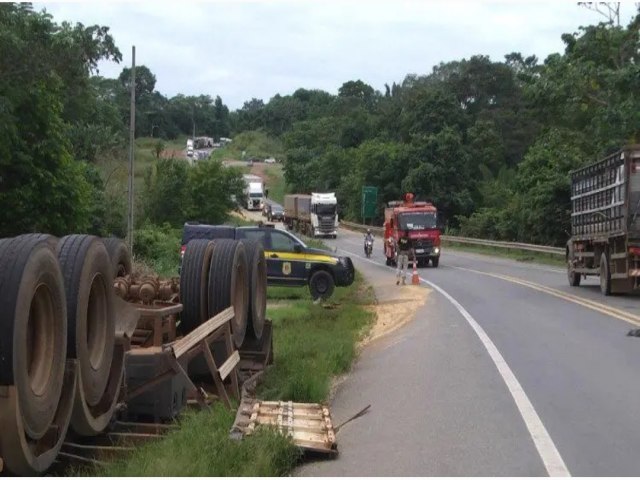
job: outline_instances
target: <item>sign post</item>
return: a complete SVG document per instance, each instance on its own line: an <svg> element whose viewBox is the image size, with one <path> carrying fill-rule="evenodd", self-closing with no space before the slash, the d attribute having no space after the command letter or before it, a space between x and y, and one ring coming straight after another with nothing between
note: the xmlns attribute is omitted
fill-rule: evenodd
<svg viewBox="0 0 640 480"><path fill-rule="evenodd" d="M363 224L366 224L366 218L372 219L376 217L378 188L373 186L364 186L362 190L362 210L361 215L363 220Z"/></svg>

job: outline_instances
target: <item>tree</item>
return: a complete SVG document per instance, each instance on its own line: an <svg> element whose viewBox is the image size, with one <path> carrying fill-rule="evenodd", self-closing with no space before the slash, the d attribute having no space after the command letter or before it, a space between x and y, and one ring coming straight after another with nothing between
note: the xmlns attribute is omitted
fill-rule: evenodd
<svg viewBox="0 0 640 480"><path fill-rule="evenodd" d="M214 119L213 136L218 139L221 137L226 137L230 135L229 114L229 110L227 106L223 104L222 100L220 96L216 96L214 103L214 113L213 111Z"/></svg>
<svg viewBox="0 0 640 480"><path fill-rule="evenodd" d="M470 213L473 206L471 193L472 185L470 173L470 158L463 144L461 135L454 129L447 127L435 134L421 137L414 142L408 153L410 169L402 183L402 192L413 192L418 196L435 204L441 213L443 218L449 220L455 227L457 216Z"/></svg>
<svg viewBox="0 0 640 480"><path fill-rule="evenodd" d="M151 222L160 225L166 222L176 227L183 224L189 213L190 206L189 169L188 163L181 159L159 159L154 167L150 167L146 172L144 193L143 194L146 218Z"/></svg>
<svg viewBox="0 0 640 480"><path fill-rule="evenodd" d="M119 60L120 56L106 27L63 24L58 26L47 13L33 11L30 4L11 4L0 4L0 173L0 204L4 205L0 213L0 236L10 236L25 232L40 231L61 235L74 231L79 232L92 230L91 216L95 209L95 185L85 163L74 159L73 153L92 158L92 152L84 147L87 143L87 136L100 131L93 117L98 111L104 120L111 114L95 101L89 77L101 59ZM79 128L84 122L88 125L86 129Z"/></svg>
<svg viewBox="0 0 640 480"><path fill-rule="evenodd" d="M189 218L205 223L216 224L224 222L228 217L229 211L236 207L234 199L240 199L243 194L244 182L239 169L222 166L221 162L212 160L205 162L200 162L194 167L189 170L189 189L190 201Z"/></svg>
<svg viewBox="0 0 640 480"><path fill-rule="evenodd" d="M156 83L156 76L144 65L135 66L135 97L139 100L151 95L154 92ZM125 66L119 76L119 80L124 89L129 93L131 90L131 68Z"/></svg>

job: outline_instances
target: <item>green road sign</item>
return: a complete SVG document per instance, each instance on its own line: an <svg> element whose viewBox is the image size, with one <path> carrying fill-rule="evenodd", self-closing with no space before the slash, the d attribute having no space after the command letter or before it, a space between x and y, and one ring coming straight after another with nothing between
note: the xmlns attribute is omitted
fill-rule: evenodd
<svg viewBox="0 0 640 480"><path fill-rule="evenodd" d="M369 218L373 218L376 216L377 206L377 202L378 188L371 186L364 186L362 190L362 216L363 220Z"/></svg>

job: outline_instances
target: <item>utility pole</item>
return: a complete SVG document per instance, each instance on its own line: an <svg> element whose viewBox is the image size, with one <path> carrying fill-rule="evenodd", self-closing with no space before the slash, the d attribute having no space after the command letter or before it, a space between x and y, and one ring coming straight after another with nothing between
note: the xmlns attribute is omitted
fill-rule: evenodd
<svg viewBox="0 0 640 480"><path fill-rule="evenodd" d="M135 50L135 46L132 46L132 58L131 79L130 86L131 90L130 111L130 131L129 170L128 206L127 239L130 252L133 256L133 252L134 206L134 155L135 133Z"/></svg>

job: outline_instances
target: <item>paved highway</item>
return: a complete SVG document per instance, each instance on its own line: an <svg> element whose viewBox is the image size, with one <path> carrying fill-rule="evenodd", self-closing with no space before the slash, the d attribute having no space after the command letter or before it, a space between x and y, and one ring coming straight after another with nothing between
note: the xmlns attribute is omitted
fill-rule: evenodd
<svg viewBox="0 0 640 480"><path fill-rule="evenodd" d="M640 456L636 454L640 439L640 338L626 336L630 329L640 327L640 299L636 296L603 298L593 280L582 288L569 288L564 270L463 253L444 250L439 268L419 269L424 287L434 290L411 324L366 348L348 379L339 388L331 406L336 425L371 403L371 412L344 426L337 436L341 454L337 460L311 463L299 468L297 475L331 476L414 475L437 476L530 476L534 475L615 476L640 475ZM392 270L385 266L378 238L371 261L362 257L362 235L342 230L338 239L326 242L349 254L365 276L378 284L377 293L389 299L396 288Z"/></svg>

